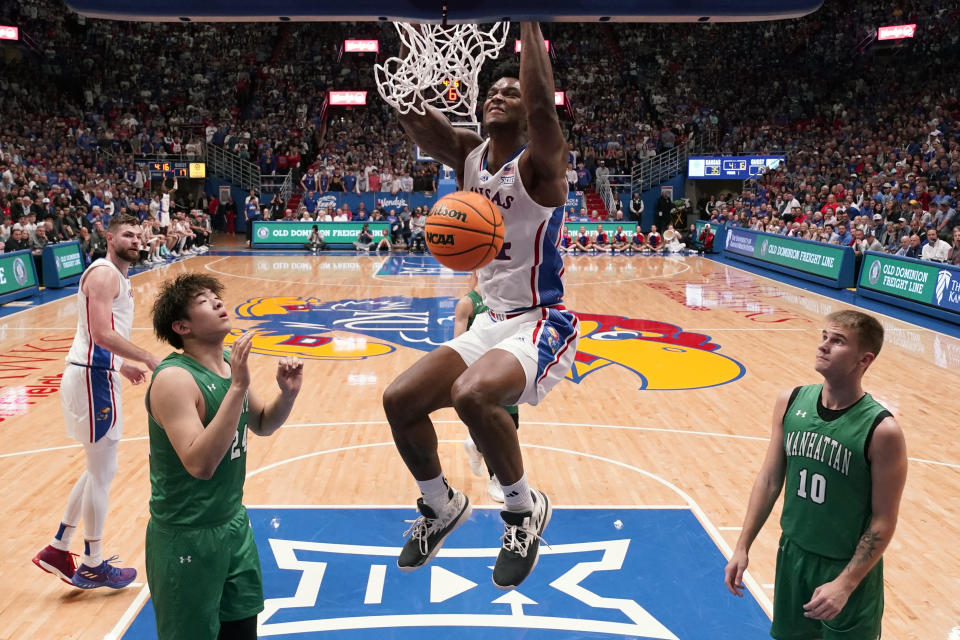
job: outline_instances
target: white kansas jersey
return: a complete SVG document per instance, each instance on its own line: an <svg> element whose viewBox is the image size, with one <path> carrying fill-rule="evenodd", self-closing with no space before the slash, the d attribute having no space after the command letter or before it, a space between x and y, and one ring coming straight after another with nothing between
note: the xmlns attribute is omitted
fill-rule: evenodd
<svg viewBox="0 0 960 640"><path fill-rule="evenodd" d="M495 173L491 174L487 169L488 138L466 157L462 187L491 199L500 208L504 223L504 243L500 252L490 264L477 271L479 288L485 305L495 312L505 313L561 304L563 297L563 262L558 250L559 234L563 217L563 207L548 207L536 204L523 187L518 164L526 146L522 147Z"/></svg>
<svg viewBox="0 0 960 640"><path fill-rule="evenodd" d="M98 369L109 369L118 370L122 364L122 358L95 344L90 329L90 316L89 301L82 288L86 277L95 269L110 269L115 273L119 283L119 292L112 302L112 328L129 341L134 312L133 294L130 282L113 263L103 257L92 263L87 269L80 281L77 295L78 309L78 322L77 331L71 348L66 358L67 362Z"/></svg>

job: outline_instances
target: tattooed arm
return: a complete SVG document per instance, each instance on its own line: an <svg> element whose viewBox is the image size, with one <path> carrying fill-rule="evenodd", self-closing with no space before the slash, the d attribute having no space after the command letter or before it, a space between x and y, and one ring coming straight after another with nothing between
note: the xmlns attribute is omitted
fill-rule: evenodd
<svg viewBox="0 0 960 640"><path fill-rule="evenodd" d="M832 581L816 588L810 601L804 607L806 617L825 620L831 620L841 612L850 595L878 561L892 538L896 527L900 501L906 479L907 461L904 437L901 429L893 418L889 417L877 426L869 447L868 456L871 463L872 483L871 501L872 517L856 548L853 556L839 576Z"/></svg>

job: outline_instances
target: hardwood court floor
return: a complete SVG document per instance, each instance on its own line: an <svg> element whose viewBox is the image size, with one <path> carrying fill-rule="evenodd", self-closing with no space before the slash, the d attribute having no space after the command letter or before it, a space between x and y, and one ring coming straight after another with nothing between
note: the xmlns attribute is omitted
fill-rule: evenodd
<svg viewBox="0 0 960 640"><path fill-rule="evenodd" d="M521 432L529 476L560 505L696 505L702 521L726 554L736 539L752 483L766 447L773 402L780 390L818 381L813 365L822 317L846 304L703 258L601 257L567 259L567 306L582 314L582 351L591 354L578 364L579 384L563 380L539 407L521 407ZM140 603L138 585L118 592L76 590L37 570L29 560L54 534L70 488L82 470L82 451L64 435L56 381L76 327L75 299L70 297L0 319L0 407L4 437L0 446L0 493L6 542L0 558L0 638L101 638L111 630L121 631ZM960 339L883 316L888 341L866 378L866 388L895 414L905 430L911 462L897 534L886 555L886 638L940 639L960 622L960 555L952 543L960 537L960 440L951 433L960 421ZM246 504L413 504L417 492L393 447L379 401L384 387L424 352L379 337L377 317L395 322L396 317L373 314L334 326L325 345L299 341L295 348L324 355L307 363L305 387L286 428L270 439L250 438L248 468ZM213 256L193 258L133 277L136 305L134 340L160 355L167 351L150 332L149 309L161 280L186 270L205 271L224 279L227 301L242 329L278 319L296 299L316 304L391 296L422 298L458 296L464 293L465 277L432 274L416 263L365 256ZM143 547L149 492L144 386L123 386L124 432L103 549L142 571L137 583L145 583ZM435 414L447 476L480 504L489 504L482 481L470 475L460 442L465 432L450 410ZM753 548L751 568L762 602L769 603L777 540L779 505ZM252 356L255 388L272 394L275 357ZM264 352L292 348L264 337ZM693 333L703 334L720 348L706 351Z"/></svg>

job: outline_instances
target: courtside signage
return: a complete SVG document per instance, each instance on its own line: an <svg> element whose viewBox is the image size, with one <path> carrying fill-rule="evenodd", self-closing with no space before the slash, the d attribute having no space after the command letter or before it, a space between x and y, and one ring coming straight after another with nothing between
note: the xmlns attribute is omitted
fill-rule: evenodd
<svg viewBox="0 0 960 640"><path fill-rule="evenodd" d="M739 229L731 229L728 235L728 250L769 262L832 279L838 279L843 252L842 247L815 243L808 243L781 236L769 234L759 234L747 241L744 231Z"/></svg>
<svg viewBox="0 0 960 640"><path fill-rule="evenodd" d="M854 277L853 268L854 253L850 248L810 241L800 240L774 234L768 234L740 228L728 228L723 249L733 257L742 256L745 261L761 264L776 265L780 270L800 277L813 276L820 281L828 281L831 285L843 287L853 286Z"/></svg>
<svg viewBox="0 0 960 640"><path fill-rule="evenodd" d="M366 104L367 96L367 91L329 91L329 104L335 106L362 106Z"/></svg>
<svg viewBox="0 0 960 640"><path fill-rule="evenodd" d="M81 274L84 268L81 250L78 243L74 242L55 246L53 250L58 277L62 279L68 277Z"/></svg>
<svg viewBox="0 0 960 640"><path fill-rule="evenodd" d="M0 303L32 295L38 288L37 276L32 254L30 250L24 250L0 255Z"/></svg>
<svg viewBox="0 0 960 640"><path fill-rule="evenodd" d="M257 248L289 247L293 245L300 247L307 243L313 226L317 226L327 244L351 244L356 241L358 235L364 223L360 222L324 222L302 221L254 221L252 233L252 247ZM383 229L389 229L389 222L369 222L369 230L376 242L381 236Z"/></svg>
<svg viewBox="0 0 960 640"><path fill-rule="evenodd" d="M866 253L859 279L858 287L927 305L955 313L960 313L960 268L950 265L913 260L901 257L874 253Z"/></svg>
<svg viewBox="0 0 960 640"><path fill-rule="evenodd" d="M0 256L0 295L7 294L37 285L32 256L29 250L8 255Z"/></svg>

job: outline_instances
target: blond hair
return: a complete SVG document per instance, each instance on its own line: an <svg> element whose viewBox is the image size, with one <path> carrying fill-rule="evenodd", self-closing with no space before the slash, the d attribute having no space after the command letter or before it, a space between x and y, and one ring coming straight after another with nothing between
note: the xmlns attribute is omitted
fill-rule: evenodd
<svg viewBox="0 0 960 640"><path fill-rule="evenodd" d="M852 330L856 333L859 345L864 351L873 353L876 358L882 348L884 336L884 329L876 318L868 314L854 310L841 310L829 314L826 318L827 324L834 324Z"/></svg>

